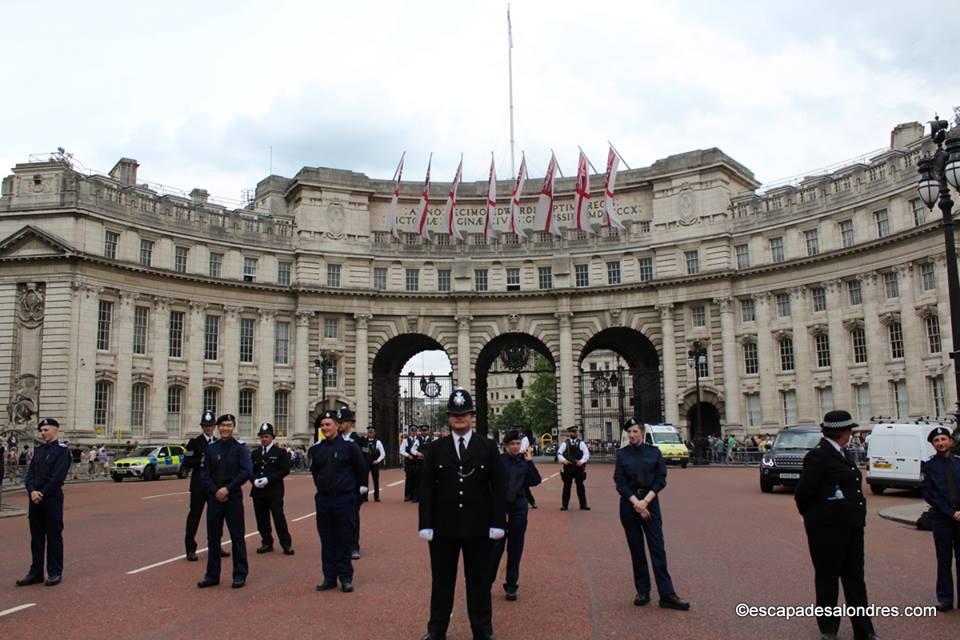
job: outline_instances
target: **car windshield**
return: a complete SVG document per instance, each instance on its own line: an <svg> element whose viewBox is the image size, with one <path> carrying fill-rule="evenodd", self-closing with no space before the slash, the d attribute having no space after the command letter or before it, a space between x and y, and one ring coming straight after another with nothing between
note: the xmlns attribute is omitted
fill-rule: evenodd
<svg viewBox="0 0 960 640"><path fill-rule="evenodd" d="M773 448L778 449L801 449L805 450L814 448L821 438L821 433L814 431L795 432L785 431L777 435Z"/></svg>
<svg viewBox="0 0 960 640"><path fill-rule="evenodd" d="M654 439L657 444L680 444L681 442L678 434L674 432L661 432L653 434Z"/></svg>
<svg viewBox="0 0 960 640"><path fill-rule="evenodd" d="M156 447L140 447L131 452L128 457L148 457L156 455L158 448Z"/></svg>

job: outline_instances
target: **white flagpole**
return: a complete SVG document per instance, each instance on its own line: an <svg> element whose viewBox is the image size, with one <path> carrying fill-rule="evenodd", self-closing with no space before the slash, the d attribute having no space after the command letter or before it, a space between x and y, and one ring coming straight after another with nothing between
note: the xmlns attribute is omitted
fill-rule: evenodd
<svg viewBox="0 0 960 640"><path fill-rule="evenodd" d="M612 142L608 141L608 143L613 150L623 163L628 170L632 170L631 168L626 162L624 158L612 143Z"/></svg>
<svg viewBox="0 0 960 640"><path fill-rule="evenodd" d="M511 175L516 175L515 164L514 116L513 94L512 71L512 50L513 46L512 39L512 27L510 15L510 6L508 2L507 14L508 30L508 50L509 96L510 135L511 169Z"/></svg>
<svg viewBox="0 0 960 640"><path fill-rule="evenodd" d="M590 158L586 156L585 152L584 154L587 159L587 163L590 168L595 174L601 173L597 170L589 159ZM578 149L582 154L583 152L582 148L578 146Z"/></svg>

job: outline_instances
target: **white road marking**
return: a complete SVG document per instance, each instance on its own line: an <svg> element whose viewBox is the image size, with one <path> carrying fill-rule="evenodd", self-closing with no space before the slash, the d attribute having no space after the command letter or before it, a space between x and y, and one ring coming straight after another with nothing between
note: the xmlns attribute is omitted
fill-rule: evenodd
<svg viewBox="0 0 960 640"><path fill-rule="evenodd" d="M551 475L544 479L543 478L543 482L545 482L561 474L558 472Z"/></svg>
<svg viewBox="0 0 960 640"><path fill-rule="evenodd" d="M143 500L145 500L157 498L170 496L181 495L189 494L189 491L184 491L182 492L177 492L160 494L141 498Z"/></svg>
<svg viewBox="0 0 960 640"><path fill-rule="evenodd" d="M387 483L386 487L392 487L400 485L405 483L405 480L402 479L388 484Z"/></svg>
<svg viewBox="0 0 960 640"><path fill-rule="evenodd" d="M0 617L2 617L16 612L22 610L32 607L36 605L36 603L28 603L19 606L4 610L5 611L0 611Z"/></svg>
<svg viewBox="0 0 960 640"><path fill-rule="evenodd" d="M312 512L310 513L292 520L290 521L293 522L298 522L316 515L316 512Z"/></svg>

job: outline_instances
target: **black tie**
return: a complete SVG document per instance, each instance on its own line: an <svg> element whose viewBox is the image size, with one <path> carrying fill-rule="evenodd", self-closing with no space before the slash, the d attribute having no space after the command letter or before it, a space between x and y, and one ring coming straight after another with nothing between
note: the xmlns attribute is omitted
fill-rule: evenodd
<svg viewBox="0 0 960 640"><path fill-rule="evenodd" d="M465 462L466 452L465 439L463 436L459 436L458 452L461 463Z"/></svg>
<svg viewBox="0 0 960 640"><path fill-rule="evenodd" d="M947 489L948 501L953 509L960 509L960 494L958 490L951 457L946 457L944 463Z"/></svg>

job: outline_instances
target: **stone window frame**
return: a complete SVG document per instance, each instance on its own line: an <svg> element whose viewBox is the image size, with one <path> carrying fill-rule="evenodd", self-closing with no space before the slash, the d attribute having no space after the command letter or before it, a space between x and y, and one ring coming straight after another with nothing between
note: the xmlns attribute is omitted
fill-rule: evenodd
<svg viewBox="0 0 960 640"><path fill-rule="evenodd" d="M220 350L221 346L220 335L222 327L222 315L207 313L204 317L204 341L203 360L206 362L215 362L220 360ZM214 357L209 357L212 352L216 352Z"/></svg>
<svg viewBox="0 0 960 640"><path fill-rule="evenodd" d="M223 278L223 266L225 255L225 253L218 251L211 251L208 252L208 276L212 278Z"/></svg>
<svg viewBox="0 0 960 640"><path fill-rule="evenodd" d="M121 231L108 228L104 228L104 257L113 260L117 259L117 253L121 236Z"/></svg>
<svg viewBox="0 0 960 640"><path fill-rule="evenodd" d="M884 286L885 298L888 300L893 299L897 299L900 297L899 284L899 274L895 271L887 271L882 274Z"/></svg>
<svg viewBox="0 0 960 640"><path fill-rule="evenodd" d="M147 355L148 345L149 342L150 308L144 305L134 305L134 319L132 331L132 343L131 347L133 355Z"/></svg>
<svg viewBox="0 0 960 640"><path fill-rule="evenodd" d="M755 338L751 337L743 339L741 349L742 355L744 375L758 375L760 370L759 363L759 354L758 345Z"/></svg>
<svg viewBox="0 0 960 640"><path fill-rule="evenodd" d="M489 270L485 268L474 269L474 287L476 292L485 292L489 291Z"/></svg>
<svg viewBox="0 0 960 640"><path fill-rule="evenodd" d="M331 288L340 288L342 281L342 265L338 263L327 263L326 268L326 287Z"/></svg>
<svg viewBox="0 0 960 640"><path fill-rule="evenodd" d="M113 334L114 308L115 304L113 300L98 299L98 312L96 342L97 351L102 352L110 352L112 346Z"/></svg>
<svg viewBox="0 0 960 640"><path fill-rule="evenodd" d="M238 325L239 338L238 342L239 362L242 364L255 364L256 360L256 331L257 333L256 320L253 318L240 317ZM249 332L245 334L245 327L249 327Z"/></svg>
<svg viewBox="0 0 960 640"><path fill-rule="evenodd" d="M750 266L750 258L749 243L742 243L735 246L735 253L737 269L748 269Z"/></svg>
<svg viewBox="0 0 960 640"><path fill-rule="evenodd" d="M182 245L175 245L174 250L174 259L173 270L178 273L186 273L188 265L189 255L190 248Z"/></svg>
<svg viewBox="0 0 960 640"><path fill-rule="evenodd" d="M384 267L374 267L373 272L373 289L379 291L384 291L387 289L388 281L388 268Z"/></svg>
<svg viewBox="0 0 960 640"><path fill-rule="evenodd" d="M810 288L811 296L812 312L817 313L826 312L828 304L826 287L822 286L816 286Z"/></svg>
<svg viewBox="0 0 960 640"><path fill-rule="evenodd" d="M452 290L452 270L448 269L438 269L437 273L438 279L438 291L443 292L448 292ZM409 281L410 280L405 280L405 286Z"/></svg>
<svg viewBox="0 0 960 640"><path fill-rule="evenodd" d="M277 281L280 286L289 286L291 283L293 265L292 261L277 260Z"/></svg>
<svg viewBox="0 0 960 640"><path fill-rule="evenodd" d="M622 269L620 259L606 262L607 276L608 285L618 285L622 283Z"/></svg>
<svg viewBox="0 0 960 640"><path fill-rule="evenodd" d="M841 248L847 248L852 247L855 243L855 228L854 221L851 217L838 222L841 240Z"/></svg>
<svg viewBox="0 0 960 640"><path fill-rule="evenodd" d="M186 332L185 331L187 314L186 311L179 309L170 309L170 314L168 318L167 352L169 358L179 359L183 359ZM179 317L179 322L174 322L174 317ZM178 333L176 343L174 340L176 333ZM173 351L176 344L176 355ZM179 314L175 316L172 314Z"/></svg>

